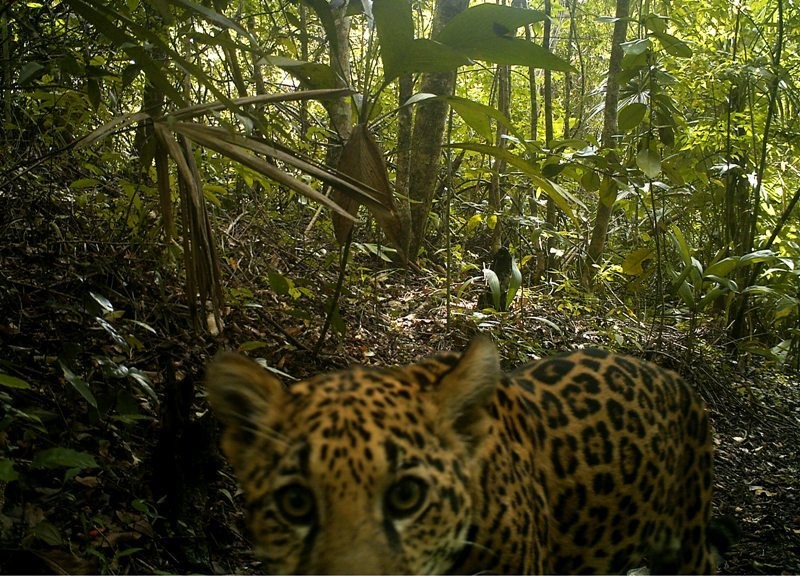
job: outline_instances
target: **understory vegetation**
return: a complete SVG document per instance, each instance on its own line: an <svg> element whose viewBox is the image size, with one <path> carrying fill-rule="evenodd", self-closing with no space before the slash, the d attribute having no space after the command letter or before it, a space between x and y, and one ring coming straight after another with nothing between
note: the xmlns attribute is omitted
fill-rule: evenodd
<svg viewBox="0 0 800 576"><path fill-rule="evenodd" d="M798 6L787 0L634 3L605 0L484 3L454 0L328 2L323 0L57 0L7 3L0 8L2 127L0 153L0 569L5 573L256 573L235 482L217 450L218 432L204 398L203 366L218 349L236 349L261 359L288 380L357 363L396 365L442 349L461 349L479 332L491 332L508 368L554 352L593 345L645 357L681 372L707 401L716 431L716 511L736 518L744 533L722 569L726 573L800 573L800 384L800 214Z"/></svg>

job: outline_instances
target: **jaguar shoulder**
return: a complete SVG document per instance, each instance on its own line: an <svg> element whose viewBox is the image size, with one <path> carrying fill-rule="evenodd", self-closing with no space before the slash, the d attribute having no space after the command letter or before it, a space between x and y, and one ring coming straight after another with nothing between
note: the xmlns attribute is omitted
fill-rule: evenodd
<svg viewBox="0 0 800 576"><path fill-rule="evenodd" d="M447 353L403 367L355 367L284 386L250 359L224 352L208 366L207 385L209 402L224 428L222 447L242 486L250 532L266 571L288 573L621 573L646 561L652 573L712 573L716 569L710 530L713 455L710 427L704 404L676 373L641 360L596 350L575 351L534 362L506 375L500 369L496 349L488 339L478 337L462 355Z"/></svg>

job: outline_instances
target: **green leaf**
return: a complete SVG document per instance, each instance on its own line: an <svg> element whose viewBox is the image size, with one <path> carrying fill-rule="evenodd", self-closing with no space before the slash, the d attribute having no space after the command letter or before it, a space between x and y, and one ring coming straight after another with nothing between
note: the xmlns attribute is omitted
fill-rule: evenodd
<svg viewBox="0 0 800 576"><path fill-rule="evenodd" d="M667 18L656 14L647 14L644 19L644 24L647 29L654 32L662 33L666 31L666 26Z"/></svg>
<svg viewBox="0 0 800 576"><path fill-rule="evenodd" d="M82 178L72 181L69 185L70 189L75 190L80 190L94 187L100 184L100 180L93 178Z"/></svg>
<svg viewBox="0 0 800 576"><path fill-rule="evenodd" d="M95 78L88 78L86 86L88 99L94 111L96 111L99 109L101 102L101 95L100 82Z"/></svg>
<svg viewBox="0 0 800 576"><path fill-rule="evenodd" d="M23 380L18 378L4 373L0 373L0 385L8 388L19 389L30 389L31 387L27 382Z"/></svg>
<svg viewBox="0 0 800 576"><path fill-rule="evenodd" d="M659 41L666 52L673 56L683 58L688 58L692 56L692 50L685 42L665 32L658 32L654 31L653 34Z"/></svg>
<svg viewBox="0 0 800 576"><path fill-rule="evenodd" d="M24 86L45 72L45 67L37 62L28 62L22 66L19 73L19 77L18 81L19 85Z"/></svg>
<svg viewBox="0 0 800 576"><path fill-rule="evenodd" d="M493 270L487 268L483 270L484 279L490 290L492 296L493 308L496 310L501 310L500 301L501 303L501 288L498 276Z"/></svg>
<svg viewBox="0 0 800 576"><path fill-rule="evenodd" d="M472 58L500 64L531 66L537 68L564 71L575 70L568 62L553 54L542 46L521 38L514 38L513 33L519 27L546 19L546 15L539 11L485 3L468 8L454 17L434 39L447 45Z"/></svg>
<svg viewBox="0 0 800 576"><path fill-rule="evenodd" d="M618 113L618 126L620 131L627 132L638 126L643 120L647 111L647 106L644 104L639 102L635 102L626 105L621 108Z"/></svg>
<svg viewBox="0 0 800 576"><path fill-rule="evenodd" d="M51 546L58 546L63 545L63 539L57 527L48 521L41 521L34 526L32 530L33 535L47 544Z"/></svg>
<svg viewBox="0 0 800 576"><path fill-rule="evenodd" d="M10 482L18 479L19 475L14 468L14 463L12 460L3 458L5 459L0 459L0 481L5 482Z"/></svg>
<svg viewBox="0 0 800 576"><path fill-rule="evenodd" d="M687 242L680 228L676 224L672 224L670 228L672 232L673 239L680 253L683 263L688 266L691 261L691 252Z"/></svg>
<svg viewBox="0 0 800 576"><path fill-rule="evenodd" d="M539 11L485 3L467 9L455 16L434 39L447 45L472 58L484 60L500 64L516 64L548 69L566 71L574 70L569 63L553 54L541 46L520 38L514 38L513 33L519 27L546 19L546 15Z"/></svg>
<svg viewBox="0 0 800 576"><path fill-rule="evenodd" d="M250 351L266 347L267 343L263 341L248 341L239 345L237 349L239 352L243 352Z"/></svg>
<svg viewBox="0 0 800 576"><path fill-rule="evenodd" d="M507 36L523 26L546 20L548 16L542 11L483 3L466 9L452 18L437 36L436 40L455 47L469 45L474 41L464 36L472 35L474 39L484 42L490 42L499 37Z"/></svg>
<svg viewBox="0 0 800 576"><path fill-rule="evenodd" d="M31 467L37 469L72 468L80 470L84 470L98 467L97 463L92 455L87 453L61 447L56 447L37 452L33 457Z"/></svg>
<svg viewBox="0 0 800 576"><path fill-rule="evenodd" d="M626 255L622 263L622 270L624 274L632 276L637 276L641 274L645 271L645 262L652 260L655 256L653 249L646 247L642 247Z"/></svg>
<svg viewBox="0 0 800 576"><path fill-rule="evenodd" d="M332 48L332 53L336 53L339 49L338 42L338 37L336 23L331 9L327 0L301 0L314 10L318 17L326 33L327 39L331 44ZM346 51L347 46L343 47Z"/></svg>
<svg viewBox="0 0 800 576"><path fill-rule="evenodd" d="M60 365L65 378L80 395L93 407L97 410L97 402L88 384L83 379L76 375L65 365L59 360Z"/></svg>
<svg viewBox="0 0 800 576"><path fill-rule="evenodd" d="M343 335L346 333L346 324L340 313L338 305L336 306L333 311L331 319L331 326L338 334Z"/></svg>
<svg viewBox="0 0 800 576"><path fill-rule="evenodd" d="M586 191L593 192L599 190L601 182L600 178L598 174L595 170L587 170L583 175L580 180L581 184Z"/></svg>
<svg viewBox="0 0 800 576"><path fill-rule="evenodd" d="M290 283L285 277L276 271L272 270L268 272L268 279L271 287L278 296L284 296L289 294L290 288Z"/></svg>
<svg viewBox="0 0 800 576"><path fill-rule="evenodd" d="M661 173L661 163L659 155L649 148L643 148L637 155L636 161L637 165L648 178L655 178Z"/></svg>
<svg viewBox="0 0 800 576"><path fill-rule="evenodd" d="M400 56L395 59L396 55L392 54L388 66L382 44L381 54L384 62L385 77L387 81L395 78L403 74L426 72L445 72L454 70L459 67L471 63L467 57L451 48L428 39L417 39L404 46L396 49Z"/></svg>
<svg viewBox="0 0 800 576"><path fill-rule="evenodd" d="M265 61L284 70L300 81L306 88L311 89L340 88L344 87L344 83L329 65L321 63L316 63L303 61L281 56L271 56L265 56Z"/></svg>
<svg viewBox="0 0 800 576"><path fill-rule="evenodd" d="M418 72L442 72L452 70L469 63L469 59L451 48L439 43L426 39L413 39L414 29L410 5L407 0L375 0L373 4L373 14L379 38L381 57L384 67L385 80L389 81L403 74Z"/></svg>
<svg viewBox="0 0 800 576"><path fill-rule="evenodd" d="M753 264L765 262L773 260L776 256L775 253L770 250L758 250L742 256L741 255L740 262L742 265L749 264Z"/></svg>
<svg viewBox="0 0 800 576"><path fill-rule="evenodd" d="M722 278L725 278L738 267L739 259L738 257L726 257L708 266L705 271L705 275L709 277L714 276Z"/></svg>
<svg viewBox="0 0 800 576"><path fill-rule="evenodd" d="M610 177L604 177L601 183L599 191L600 195L599 199L604 206L609 207L613 207L614 203L616 202L618 190L618 186L615 180Z"/></svg>
<svg viewBox="0 0 800 576"><path fill-rule="evenodd" d="M448 101L456 113L472 128L482 137L487 140L492 141L494 136L491 125L491 119L493 115L489 110L496 111L490 107L480 103L467 99L453 97L455 98L448 98Z"/></svg>
<svg viewBox="0 0 800 576"><path fill-rule="evenodd" d="M712 282L717 284L721 287L731 292L737 293L739 292L738 285L734 280L706 273L703 278L704 281Z"/></svg>
<svg viewBox="0 0 800 576"><path fill-rule="evenodd" d="M643 54L652 46L651 40L644 38L646 39L637 39L622 43L621 46L625 55L636 56Z"/></svg>

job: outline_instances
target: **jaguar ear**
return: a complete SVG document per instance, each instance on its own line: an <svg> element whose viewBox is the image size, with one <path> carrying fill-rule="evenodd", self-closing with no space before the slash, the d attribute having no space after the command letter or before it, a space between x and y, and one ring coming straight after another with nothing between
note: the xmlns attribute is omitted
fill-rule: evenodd
<svg viewBox="0 0 800 576"><path fill-rule="evenodd" d="M217 355L208 366L206 373L206 388L209 403L215 415L224 425L223 450L232 462L236 459L236 455L229 453L238 445L250 443L255 435L266 432L275 415L280 414L287 395L280 382L255 362L238 354L223 351Z"/></svg>
<svg viewBox="0 0 800 576"><path fill-rule="evenodd" d="M441 379L436 393L441 416L452 425L456 431L474 443L486 435L487 415L486 409L492 400L497 386L502 377L497 350L491 340L483 335L473 340L454 368Z"/></svg>

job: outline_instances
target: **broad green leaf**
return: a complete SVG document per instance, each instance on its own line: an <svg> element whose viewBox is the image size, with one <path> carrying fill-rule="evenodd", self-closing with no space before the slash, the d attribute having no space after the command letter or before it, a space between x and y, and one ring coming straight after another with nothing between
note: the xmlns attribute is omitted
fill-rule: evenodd
<svg viewBox="0 0 800 576"><path fill-rule="evenodd" d="M168 0L172 3L183 8L196 12L202 16L208 21L213 23L224 29L229 29L234 30L239 34L255 42L257 40L251 36L248 31L239 26L236 22L219 13L212 9L197 3L190 0Z"/></svg>
<svg viewBox="0 0 800 576"><path fill-rule="evenodd" d="M600 178L598 174L595 170L587 170L581 178L580 182L584 189L590 192L594 192L599 190L601 182Z"/></svg>
<svg viewBox="0 0 800 576"><path fill-rule="evenodd" d="M272 270L268 272L268 280L273 291L279 296L289 295L290 286L289 281L282 275L276 271Z"/></svg>
<svg viewBox="0 0 800 576"><path fill-rule="evenodd" d="M381 44L381 50L395 51L390 54L390 59L398 59L403 56L397 50L409 44L413 41L414 26L412 16L411 7L408 0L375 0L373 4L373 14ZM385 68L387 65L386 56L382 56Z"/></svg>
<svg viewBox="0 0 800 576"><path fill-rule="evenodd" d="M636 39L631 41L625 42L621 44L624 54L629 55L640 55L646 52L652 45L651 40L644 38L646 39Z"/></svg>
<svg viewBox="0 0 800 576"><path fill-rule="evenodd" d="M467 9L455 16L434 39L447 45L472 58L484 60L500 64L515 64L547 69L566 71L573 70L569 63L553 54L541 46L520 38L513 38L516 29L527 24L545 20L545 14L538 11L485 3Z"/></svg>
<svg viewBox="0 0 800 576"><path fill-rule="evenodd" d="M648 178L655 178L661 173L661 163L659 155L649 148L643 148L637 155L636 161L637 165Z"/></svg>
<svg viewBox="0 0 800 576"><path fill-rule="evenodd" d="M410 5L407 0L375 0L373 4L373 13L380 43L381 58L384 66L385 81L389 81L403 74L418 72L441 72L453 70L470 62L468 58L449 47L427 39L413 39L414 29Z"/></svg>
<svg viewBox="0 0 800 576"><path fill-rule="evenodd" d="M521 38L509 38L501 37L485 45L477 45L462 49L465 54L473 59L486 61L502 65L518 65L541 69L566 72L575 71L573 67L566 61L539 45Z"/></svg>
<svg viewBox="0 0 800 576"><path fill-rule="evenodd" d="M103 318L99 317L95 317L95 321L99 324L112 339L115 343L124 348L127 349L127 342L117 330L115 326L108 321Z"/></svg>
<svg viewBox="0 0 800 576"><path fill-rule="evenodd" d="M643 120L647 111L647 107L644 103L636 102L625 105L618 111L618 126L620 131L627 132L638 126Z"/></svg>
<svg viewBox="0 0 800 576"><path fill-rule="evenodd" d="M775 305L774 318L777 321L797 314L798 308L798 300L787 295L783 295Z"/></svg>
<svg viewBox="0 0 800 576"><path fill-rule="evenodd" d="M475 39L484 42L493 40L501 36L507 36L523 26L546 20L548 16L542 11L484 3L466 9L452 18L437 36L435 40L454 46L470 45ZM465 36L472 36L471 40Z"/></svg>
<svg viewBox="0 0 800 576"><path fill-rule="evenodd" d="M667 18L656 14L647 14L644 19L644 24L647 29L654 32L662 33L666 31L666 26Z"/></svg>
<svg viewBox="0 0 800 576"><path fill-rule="evenodd" d="M482 137L488 141L492 141L494 137L491 125L491 119L494 115L489 110L497 111L486 105L470 100L463 98L448 98L447 100L458 115L474 130Z"/></svg>
<svg viewBox="0 0 800 576"><path fill-rule="evenodd" d="M321 63L308 62L281 56L270 55L265 57L265 61L284 70L302 82L305 88L312 89L339 88L343 87L343 82L329 65Z"/></svg>
<svg viewBox="0 0 800 576"><path fill-rule="evenodd" d="M771 287L760 285L755 285L745 288L742 292L743 294L763 296L772 296L772 297L782 295L777 291Z"/></svg>
<svg viewBox="0 0 800 576"><path fill-rule="evenodd" d="M727 291L737 293L739 292L738 285L734 280L706 273L703 279L706 281L715 283Z"/></svg>
<svg viewBox="0 0 800 576"><path fill-rule="evenodd" d="M37 523L33 528L31 532L34 536L50 546L58 546L63 545L63 540L59 530L55 525L45 520Z"/></svg>
<svg viewBox="0 0 800 576"><path fill-rule="evenodd" d="M3 386L7 388L20 389L30 389L31 387L27 382L21 379L4 373L0 373L0 386Z"/></svg>
<svg viewBox="0 0 800 576"><path fill-rule="evenodd" d="M241 352L250 351L266 347L268 343L261 341L248 341L238 345L240 346L236 349Z"/></svg>
<svg viewBox="0 0 800 576"><path fill-rule="evenodd" d="M568 62L556 56L541 46L520 38L514 38L513 34L519 27L546 19L546 15L539 11L485 3L468 8L454 17L434 39L447 45L472 58L489 61L498 64L523 65L538 68L565 71L575 70Z"/></svg>
<svg viewBox="0 0 800 576"><path fill-rule="evenodd" d="M20 86L24 86L45 72L45 67L38 62L28 62L22 66L19 72L18 82Z"/></svg>
<svg viewBox="0 0 800 576"><path fill-rule="evenodd" d="M441 97L436 95L436 94L420 92L413 95L402 105L407 106L433 99L441 99Z"/></svg>
<svg viewBox="0 0 800 576"><path fill-rule="evenodd" d="M101 94L100 83L97 78L88 78L86 84L86 92L90 103L94 111L98 110L101 103Z"/></svg>
<svg viewBox="0 0 800 576"><path fill-rule="evenodd" d="M655 254L653 248L643 247L627 254L623 260L622 265L622 270L624 274L632 276L637 276L643 273L645 269L644 263L654 258Z"/></svg>
<svg viewBox="0 0 800 576"><path fill-rule="evenodd" d="M772 260L776 257L775 253L770 250L758 250L742 256L741 255L740 262L742 265L760 263Z"/></svg>
<svg viewBox="0 0 800 576"><path fill-rule="evenodd" d="M691 252L682 231L676 224L672 224L670 228L672 232L673 239L680 253L683 263L688 266L691 261Z"/></svg>
<svg viewBox="0 0 800 576"><path fill-rule="evenodd" d="M18 479L19 475L14 468L14 463L12 460L3 458L4 459L0 459L0 481L5 482L10 482Z"/></svg>
<svg viewBox="0 0 800 576"><path fill-rule="evenodd" d="M149 378L145 373L138 369L134 368L127 368L127 375L142 388L155 403L158 404L158 398L156 393L152 386Z"/></svg>
<svg viewBox="0 0 800 576"><path fill-rule="evenodd" d="M76 375L65 365L59 360L60 365L65 378L80 395L93 407L97 410L97 402L88 384L83 379Z"/></svg>
<svg viewBox="0 0 800 576"><path fill-rule="evenodd" d="M610 177L604 177L600 185L599 194L600 203L607 207L612 207L616 201L618 193L618 186L615 180Z"/></svg>
<svg viewBox="0 0 800 576"><path fill-rule="evenodd" d="M709 277L714 276L724 278L728 276L733 271L738 267L739 259L738 257L726 257L708 266L705 271L705 275Z"/></svg>
<svg viewBox="0 0 800 576"><path fill-rule="evenodd" d="M493 307L496 311L501 309L501 288L498 276L493 270L487 268L483 270L484 279L490 290L492 297Z"/></svg>
<svg viewBox="0 0 800 576"><path fill-rule="evenodd" d="M659 41L666 52L673 56L683 58L688 58L692 56L692 50L685 42L665 32L658 32L654 31L653 34Z"/></svg>
<svg viewBox="0 0 800 576"><path fill-rule="evenodd" d="M92 455L87 453L61 447L56 447L40 451L33 455L31 466L36 469L73 468L81 470L99 467L97 463Z"/></svg>
<svg viewBox="0 0 800 576"><path fill-rule="evenodd" d="M82 178L72 181L69 185L70 189L75 190L80 190L94 187L100 184L100 180L93 178Z"/></svg>
<svg viewBox="0 0 800 576"><path fill-rule="evenodd" d="M684 280L679 284L678 288L677 293L681 300L689 307L694 308L695 304L695 297L694 292L691 286L688 282Z"/></svg>
<svg viewBox="0 0 800 576"><path fill-rule="evenodd" d="M388 81L404 74L424 72L445 72L454 70L461 66L469 64L470 60L459 52L447 46L428 39L417 39L399 49L400 57L396 59L393 53L388 64L382 48L381 53L384 62L385 80Z"/></svg>
<svg viewBox="0 0 800 576"><path fill-rule="evenodd" d="M333 311L331 318L331 326L338 334L343 335L346 333L346 324L340 313L338 306L336 306Z"/></svg>

